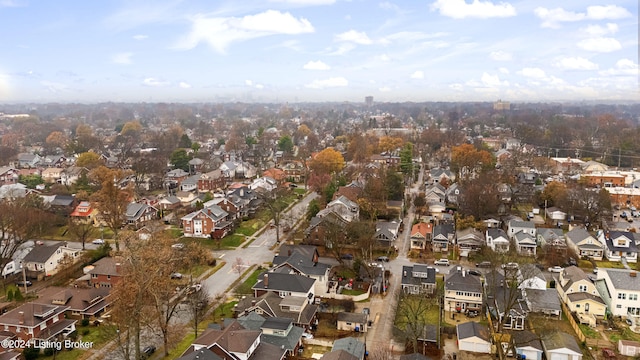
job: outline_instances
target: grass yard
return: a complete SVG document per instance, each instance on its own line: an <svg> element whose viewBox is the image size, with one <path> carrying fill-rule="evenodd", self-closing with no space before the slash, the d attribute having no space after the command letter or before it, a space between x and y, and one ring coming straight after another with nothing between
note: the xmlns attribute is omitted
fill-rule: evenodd
<svg viewBox="0 0 640 360"><path fill-rule="evenodd" d="M587 338L598 339L600 338L600 334L594 329L587 325L583 324L579 324L578 326L582 332Z"/></svg>
<svg viewBox="0 0 640 360"><path fill-rule="evenodd" d="M233 312L234 308L238 301L233 301L224 303L215 308L207 320L211 322L216 322L221 320L225 318L233 318Z"/></svg>
<svg viewBox="0 0 640 360"><path fill-rule="evenodd" d="M596 261L597 267L600 268L613 268L622 269L625 267L624 266L621 262L601 261Z"/></svg>
<svg viewBox="0 0 640 360"><path fill-rule="evenodd" d="M168 357L164 357L164 359L176 359L180 357L191 345L195 339L195 335L193 332L189 332L174 348L169 351ZM207 327L199 327L199 336Z"/></svg>
<svg viewBox="0 0 640 360"><path fill-rule="evenodd" d="M305 347L301 357L305 359L311 359L314 353L315 354L323 354L331 351L331 347L325 347L317 345L305 344Z"/></svg>
<svg viewBox="0 0 640 360"><path fill-rule="evenodd" d="M439 324L440 311L436 298L430 299L420 295L416 295L414 296L404 296L399 302L394 323L397 328L404 329L409 322L421 322L425 324Z"/></svg>
<svg viewBox="0 0 640 360"><path fill-rule="evenodd" d="M253 271L245 281L236 287L235 292L238 294L250 294L253 292L251 289L256 283L258 280L258 275L265 270L261 268L258 268Z"/></svg>
<svg viewBox="0 0 640 360"><path fill-rule="evenodd" d="M343 295L357 296L360 295L364 294L365 292L364 290L354 289L343 289L341 293Z"/></svg>
<svg viewBox="0 0 640 360"><path fill-rule="evenodd" d="M221 239L199 238L186 237L181 239L185 242L196 241L206 248L213 250L224 249L232 249L236 248L242 244L245 239L245 235L233 234L225 237Z"/></svg>
<svg viewBox="0 0 640 360"><path fill-rule="evenodd" d="M235 232L246 236L250 236L254 234L267 223L261 219L250 219L252 220L245 221L241 223L241 226L236 229Z"/></svg>
<svg viewBox="0 0 640 360"><path fill-rule="evenodd" d="M628 327L625 327L620 330L615 332L606 332L611 342L615 344L620 340L627 340L636 341L640 342L640 334L637 334L631 331Z"/></svg>

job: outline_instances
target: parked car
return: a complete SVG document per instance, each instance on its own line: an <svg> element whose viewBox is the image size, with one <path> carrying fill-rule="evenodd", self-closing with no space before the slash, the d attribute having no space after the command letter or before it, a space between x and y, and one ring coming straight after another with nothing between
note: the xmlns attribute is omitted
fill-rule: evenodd
<svg viewBox="0 0 640 360"><path fill-rule="evenodd" d="M520 268L519 267L518 263L514 262L510 262L506 264L502 264L501 268L513 270Z"/></svg>
<svg viewBox="0 0 640 360"><path fill-rule="evenodd" d="M479 271L471 269L472 270L468 270L468 273L475 276L480 276L482 275Z"/></svg>
<svg viewBox="0 0 640 360"><path fill-rule="evenodd" d="M563 267L559 266L555 266L548 268L548 271L554 273L561 273L564 269Z"/></svg>
<svg viewBox="0 0 640 360"><path fill-rule="evenodd" d="M189 295L195 293L201 290L202 289L202 285L200 284L193 284L195 285L191 285L188 289L187 287L186 294Z"/></svg>
<svg viewBox="0 0 640 360"><path fill-rule="evenodd" d="M343 254L342 256L341 254L341 259L348 260L353 260L353 258L354 258L352 254Z"/></svg>
<svg viewBox="0 0 640 360"><path fill-rule="evenodd" d="M18 280L17 282L16 280L16 285L20 287L24 287L26 285L27 287L32 286L32 282L28 280L24 281L25 280Z"/></svg>
<svg viewBox="0 0 640 360"><path fill-rule="evenodd" d="M389 257L385 256L379 256L377 259L377 261L386 262L390 261L389 260Z"/></svg>
<svg viewBox="0 0 640 360"><path fill-rule="evenodd" d="M156 350L156 347L153 345L149 345L142 349L141 354L144 359L146 359L150 357Z"/></svg>
<svg viewBox="0 0 640 360"><path fill-rule="evenodd" d="M578 265L576 259L571 257L570 259L569 257L568 264L571 266L576 266Z"/></svg>
<svg viewBox="0 0 640 360"><path fill-rule="evenodd" d="M170 279L182 279L183 277L183 275L181 273L177 272L173 273L172 273L170 277L172 278Z"/></svg>
<svg viewBox="0 0 640 360"><path fill-rule="evenodd" d="M439 259L434 262L434 265L443 266L449 266L450 264L449 260L447 259Z"/></svg>
<svg viewBox="0 0 640 360"><path fill-rule="evenodd" d="M104 239L96 239L92 241L92 243L97 245L101 245L105 243Z"/></svg>
<svg viewBox="0 0 640 360"><path fill-rule="evenodd" d="M476 267L481 268L490 268L492 265L490 261L483 261L479 263L476 263Z"/></svg>
<svg viewBox="0 0 640 360"><path fill-rule="evenodd" d="M312 334L304 332L302 335L303 338L308 339L313 339L314 336Z"/></svg>
<svg viewBox="0 0 640 360"><path fill-rule="evenodd" d="M175 243L177 244L173 244L171 247L174 249L180 250L184 249L185 245L184 243Z"/></svg>
<svg viewBox="0 0 640 360"><path fill-rule="evenodd" d="M628 215L627 215L626 211L624 211L620 213L620 217L623 218L627 218Z"/></svg>

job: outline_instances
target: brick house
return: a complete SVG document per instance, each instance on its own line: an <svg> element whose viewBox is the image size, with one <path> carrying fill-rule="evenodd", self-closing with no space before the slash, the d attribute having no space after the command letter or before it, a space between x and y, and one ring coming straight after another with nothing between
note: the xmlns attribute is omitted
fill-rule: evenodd
<svg viewBox="0 0 640 360"><path fill-rule="evenodd" d="M109 288L114 286L121 278L120 260L112 257L104 257L93 264L94 268L89 271L90 279L90 285L93 287L104 287Z"/></svg>
<svg viewBox="0 0 640 360"><path fill-rule="evenodd" d="M232 223L228 219L229 214L217 205L207 202L204 208L193 212L181 218L182 224L184 231L184 235L190 237L208 237L211 233L217 238L222 238L232 229Z"/></svg>
<svg viewBox="0 0 640 360"><path fill-rule="evenodd" d="M76 320L66 319L64 313L69 308L68 306L50 305L31 302L22 305L0 316L0 325L4 330L16 334L20 339L27 340L33 339L42 341L51 340L61 335L65 336L75 331L75 326Z"/></svg>

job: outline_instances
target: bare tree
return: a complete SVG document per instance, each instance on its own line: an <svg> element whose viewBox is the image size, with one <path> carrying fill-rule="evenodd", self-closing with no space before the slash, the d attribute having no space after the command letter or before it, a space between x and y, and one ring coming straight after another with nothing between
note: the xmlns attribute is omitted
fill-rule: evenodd
<svg viewBox="0 0 640 360"><path fill-rule="evenodd" d="M428 297L424 295L415 295L407 294L401 291L397 295L399 299L396 316L397 322L397 326L404 331L405 339L415 352L418 348L418 340L424 335L425 327L427 324L427 314L433 311L437 308L439 309L439 296L432 296Z"/></svg>
<svg viewBox="0 0 640 360"><path fill-rule="evenodd" d="M70 219L68 223L68 231L74 238L82 243L82 248L84 251L86 241L96 235L97 230L91 222L85 221L80 220Z"/></svg>
<svg viewBox="0 0 640 360"><path fill-rule="evenodd" d="M116 247L116 251L120 252L120 246L118 234L125 221L127 207L130 201L131 191L130 187L124 188L119 187L120 181L124 180L129 173L121 170L113 170L102 166L91 171L90 176L94 182L100 184L100 189L92 195L92 199L96 204L103 222L112 230Z"/></svg>
<svg viewBox="0 0 640 360"><path fill-rule="evenodd" d="M259 187L255 192L257 196L261 199L265 208L268 212L275 228L276 232L276 242L280 244L280 225L283 214L288 205L285 198L292 192L289 188L279 187L272 191L268 191Z"/></svg>
<svg viewBox="0 0 640 360"><path fill-rule="evenodd" d="M242 274L244 270L247 266L244 261L241 257L236 257L236 258L233 264L233 269L240 275Z"/></svg>
<svg viewBox="0 0 640 360"><path fill-rule="evenodd" d="M187 298L187 309L191 317L191 322L195 334L195 338L199 337L198 336L198 328L203 319L206 313L207 309L211 302L211 298L205 285L203 283L201 290L193 294Z"/></svg>

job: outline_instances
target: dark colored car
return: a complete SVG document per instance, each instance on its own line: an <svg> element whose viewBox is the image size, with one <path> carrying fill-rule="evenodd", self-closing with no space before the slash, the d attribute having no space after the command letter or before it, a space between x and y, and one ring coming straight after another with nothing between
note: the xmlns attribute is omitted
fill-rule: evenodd
<svg viewBox="0 0 640 360"><path fill-rule="evenodd" d="M476 267L481 268L490 268L492 266L490 261L484 261L479 263L478 264L477 262Z"/></svg>
<svg viewBox="0 0 640 360"><path fill-rule="evenodd" d="M344 254L340 257L343 259L348 260L353 260L353 258L354 258L352 254Z"/></svg>
<svg viewBox="0 0 640 360"><path fill-rule="evenodd" d="M568 263L571 266L576 266L578 265L576 259L572 258L569 258Z"/></svg>
<svg viewBox="0 0 640 360"><path fill-rule="evenodd" d="M143 348L141 353L143 358L147 359L148 358L156 351L156 347L153 345L148 345L144 349Z"/></svg>
<svg viewBox="0 0 640 360"><path fill-rule="evenodd" d="M28 286L32 286L32 282L28 280L24 281L22 280L20 280L16 282L16 285L20 287L24 287L26 284L27 288Z"/></svg>
<svg viewBox="0 0 640 360"><path fill-rule="evenodd" d="M468 273L475 276L480 276L482 275L479 271L471 269L472 270L468 270Z"/></svg>

